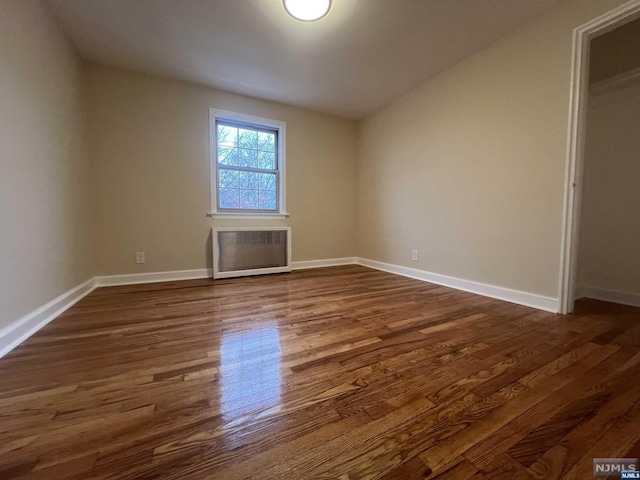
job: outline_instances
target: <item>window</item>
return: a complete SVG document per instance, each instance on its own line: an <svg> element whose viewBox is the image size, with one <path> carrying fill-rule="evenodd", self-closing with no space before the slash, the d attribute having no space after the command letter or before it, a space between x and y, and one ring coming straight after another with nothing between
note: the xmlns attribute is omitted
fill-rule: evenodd
<svg viewBox="0 0 640 480"><path fill-rule="evenodd" d="M211 109L211 168L212 216L229 218L235 216L243 218L258 217L262 218L270 216L280 218L287 216L284 206L285 193L284 170L284 146L285 124L286 123Z"/></svg>

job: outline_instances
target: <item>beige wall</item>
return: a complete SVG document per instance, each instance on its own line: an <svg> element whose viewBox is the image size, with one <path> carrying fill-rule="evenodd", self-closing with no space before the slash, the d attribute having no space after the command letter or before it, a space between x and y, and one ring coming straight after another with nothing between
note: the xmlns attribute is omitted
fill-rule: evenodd
<svg viewBox="0 0 640 480"><path fill-rule="evenodd" d="M210 230L215 221L205 215L210 211L209 181L209 107L283 121L287 122L287 206L291 217L285 221L255 221L250 224L292 226L293 260L298 261L355 256L355 168L356 126L354 122L310 111L129 71L90 64L86 70L89 122L89 140L95 185L99 274L106 275L208 268L212 266ZM135 251L146 251L146 265L135 265ZM214 225L247 225L246 221L217 221Z"/></svg>
<svg viewBox="0 0 640 480"><path fill-rule="evenodd" d="M93 276L92 259L90 248L90 186L83 140L82 74L80 60L37 2L2 0L0 4L0 165L0 330L29 312Z"/></svg>
<svg viewBox="0 0 640 480"><path fill-rule="evenodd" d="M367 118L361 125L358 173L359 201L358 256L460 278L557 298L559 271L564 179L565 172L572 38L573 29L622 3L618 0L574 1L564 2L541 18L469 58ZM420 250L420 262L411 262L411 249Z"/></svg>
<svg viewBox="0 0 640 480"><path fill-rule="evenodd" d="M617 292L640 294L640 190L638 184L640 177L640 137L637 132L640 121L640 84L623 90L592 98L587 119L587 141L585 149L584 182L581 213L580 248L578 264L578 285Z"/></svg>

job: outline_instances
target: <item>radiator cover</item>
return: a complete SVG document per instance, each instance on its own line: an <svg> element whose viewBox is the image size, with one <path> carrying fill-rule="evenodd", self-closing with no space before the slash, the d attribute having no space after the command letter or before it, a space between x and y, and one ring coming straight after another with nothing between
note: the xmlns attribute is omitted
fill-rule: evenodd
<svg viewBox="0 0 640 480"><path fill-rule="evenodd" d="M214 278L225 278L263 274L291 272L291 227L221 227L213 229L213 250L214 265L213 274Z"/></svg>

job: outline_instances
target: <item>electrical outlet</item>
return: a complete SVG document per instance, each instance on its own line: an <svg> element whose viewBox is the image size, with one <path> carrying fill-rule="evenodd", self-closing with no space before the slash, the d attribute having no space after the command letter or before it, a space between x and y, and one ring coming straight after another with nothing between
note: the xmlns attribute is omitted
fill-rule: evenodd
<svg viewBox="0 0 640 480"><path fill-rule="evenodd" d="M412 260L416 262L417 262L419 258L419 254L418 250L413 250L412 253Z"/></svg>
<svg viewBox="0 0 640 480"><path fill-rule="evenodd" d="M136 252L136 263L139 264L144 264L146 261L145 256L145 252Z"/></svg>

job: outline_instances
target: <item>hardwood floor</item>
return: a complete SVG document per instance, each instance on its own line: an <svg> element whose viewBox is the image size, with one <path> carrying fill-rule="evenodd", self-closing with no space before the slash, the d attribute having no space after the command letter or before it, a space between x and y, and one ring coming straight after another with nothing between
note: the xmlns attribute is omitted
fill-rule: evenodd
<svg viewBox="0 0 640 480"><path fill-rule="evenodd" d="M563 317L357 266L346 266L271 276L218 281L189 281L96 290L3 359L0 364L0 479L13 479L330 479L388 478L393 479L591 479L593 457L640 457L640 309L582 300L575 315Z"/></svg>

